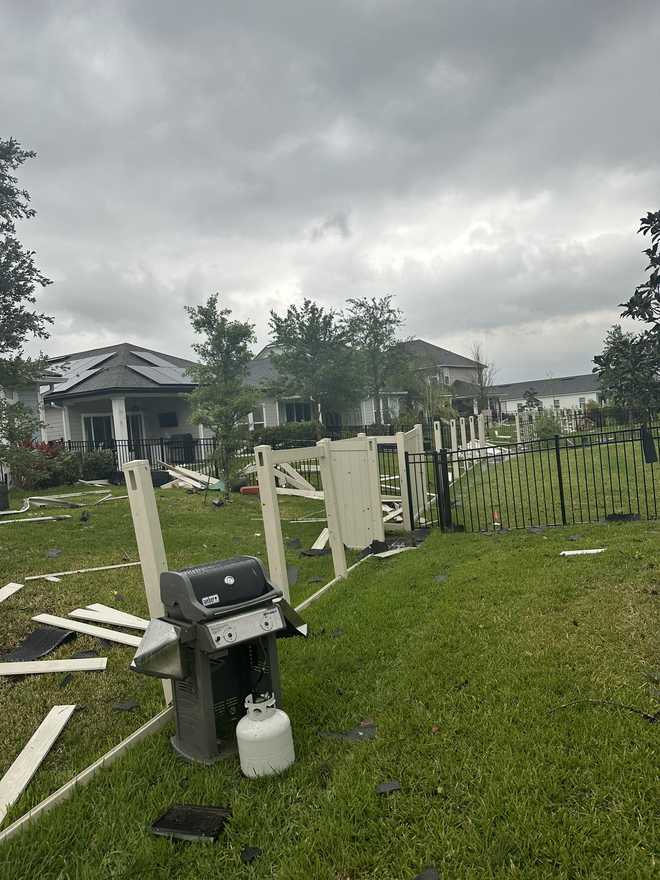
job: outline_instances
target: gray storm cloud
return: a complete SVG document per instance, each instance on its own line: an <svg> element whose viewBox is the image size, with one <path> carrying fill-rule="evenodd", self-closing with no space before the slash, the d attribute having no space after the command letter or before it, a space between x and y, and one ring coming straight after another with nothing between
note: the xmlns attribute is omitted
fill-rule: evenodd
<svg viewBox="0 0 660 880"><path fill-rule="evenodd" d="M635 234L639 216L658 207L660 188L660 117L652 110L660 69L660 6L653 0L638 2L408 2L358 0L334 2L225 3L142 0L103 4L3 2L0 56L2 137L14 136L40 154L22 173L40 215L20 232L55 282L39 303L57 322L47 349L55 354L125 338L186 356L191 339L182 308L218 289L239 317L252 319L265 343L268 310L308 295L336 308L349 296L395 293L407 317L406 332L464 351L479 338L498 365L501 380L586 371L618 309L643 274L642 242Z"/></svg>

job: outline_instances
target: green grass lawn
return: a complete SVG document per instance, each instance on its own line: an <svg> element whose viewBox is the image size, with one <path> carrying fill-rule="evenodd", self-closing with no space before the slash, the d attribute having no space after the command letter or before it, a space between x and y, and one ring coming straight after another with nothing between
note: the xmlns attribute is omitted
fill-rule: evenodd
<svg viewBox="0 0 660 880"><path fill-rule="evenodd" d="M658 641L659 528L653 523L581 526L579 540L566 540L576 529L494 535L433 533L421 548L386 560L369 560L305 612L312 636L280 643L285 707L293 723L297 763L281 778L245 780L234 759L209 768L187 764L173 755L166 731L150 737L72 798L0 849L2 880L49 878L257 878L352 880L410 878L431 863L447 878L649 878L658 876L660 823L657 749L660 726L616 707L585 704L550 710L579 699L615 700L654 714L659 708L660 645ZM79 673L66 685L58 674L0 683L0 772L6 768L53 703L80 702L86 708L75 715L8 819L18 816L153 715L160 706L160 684L126 671L133 649L116 646L101 651L111 659L105 673ZM25 575L136 558L127 502L117 501L95 509L87 527L76 521L1 527L2 583ZM265 555L257 499L238 498L220 511L203 505L201 498L175 491L158 494L169 566L177 567L238 553ZM61 613L95 600L143 614L147 611L138 572L128 571L67 578L56 584L36 580L2 604L2 647L8 650L31 629L30 615L43 611ZM223 837L214 845L173 843L151 836L148 824L174 802L228 805L234 814ZM329 558L303 560L291 549L288 560L301 568L293 599L299 601L332 575ZM320 737L318 732L348 729L369 718L378 726L374 741L353 743ZM596 557L559 559L559 549L606 545L608 552ZM320 526L284 524L285 533L310 545ZM319 504L283 498L283 517L319 510ZM140 702L140 709L126 715L112 710L111 703L131 696ZM240 849L247 845L262 847L263 855L250 866L240 863ZM51 656L60 657L99 643L82 636ZM385 798L374 793L376 784L397 778L402 790ZM63 549L58 560L46 559L49 546Z"/></svg>
<svg viewBox="0 0 660 880"><path fill-rule="evenodd" d="M638 441L607 445L579 446L560 449L560 463L565 508L562 513L559 474L555 449L551 447L509 457L488 459L478 452L466 455L467 471L461 466L460 477L451 489L454 522L464 526L469 532L492 528L498 516L503 528L519 528L534 525L562 525L564 516L567 525L597 521L610 514L638 514L643 518L654 518L658 516L656 493L660 493L660 463L644 464Z"/></svg>

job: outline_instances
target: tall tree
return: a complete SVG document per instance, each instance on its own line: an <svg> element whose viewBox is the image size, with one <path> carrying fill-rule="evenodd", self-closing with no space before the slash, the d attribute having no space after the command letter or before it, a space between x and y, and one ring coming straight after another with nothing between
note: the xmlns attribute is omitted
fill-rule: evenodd
<svg viewBox="0 0 660 880"><path fill-rule="evenodd" d="M542 408L542 404L538 396L538 394L535 388L532 387L525 391L523 396L525 401L523 409L528 410L537 410Z"/></svg>
<svg viewBox="0 0 660 880"><path fill-rule="evenodd" d="M660 210L654 213L650 212L645 217L641 218L639 232L643 235L649 237L650 243L648 248L643 251L649 261L646 269L649 273L648 279L637 287L634 293L627 302L620 305L625 308L621 317L629 317L650 325L649 329L657 334L660 330Z"/></svg>
<svg viewBox="0 0 660 880"><path fill-rule="evenodd" d="M16 222L34 217L37 212L31 207L29 192L21 187L14 173L25 161L36 156L35 152L23 149L14 138L6 140L0 138L0 386L20 386L36 381L44 368L44 359L34 359L24 356L24 344L29 337L44 339L49 335L47 328L53 319L32 308L36 303L36 290L51 283L35 265L35 251L26 250L17 237Z"/></svg>
<svg viewBox="0 0 660 880"><path fill-rule="evenodd" d="M488 360L480 342L474 342L472 346L472 359L476 362L477 366L475 370L475 383L479 389L479 407L480 411L487 409L491 390L494 383L494 378L497 371L494 363Z"/></svg>
<svg viewBox="0 0 660 880"><path fill-rule="evenodd" d="M216 463L228 491L233 475L235 456L242 442L243 432L241 425L255 405L258 393L246 384L248 366L252 358L250 346L256 342L253 324L230 319L231 309L218 309L218 294L213 294L204 305L185 307L194 331L203 341L192 345L201 362L189 368L188 373L198 386L190 395L193 422L204 425L213 431L216 442Z"/></svg>
<svg viewBox="0 0 660 880"><path fill-rule="evenodd" d="M344 316L344 325L348 340L360 358L365 389L374 401L374 415L377 424L382 424L383 418L382 393L397 374L403 370L406 353L396 334L403 322L402 312L392 305L393 296L389 295L378 298L352 298L347 300L348 307Z"/></svg>
<svg viewBox="0 0 660 880"><path fill-rule="evenodd" d="M272 360L279 376L271 385L271 392L283 396L297 396L311 401L313 418L319 421L326 418L328 414L348 409L362 399L363 385L355 352L350 347L347 333L337 313L326 309L309 299L304 299L302 306L290 305L283 317L272 310L269 325L274 346Z"/></svg>
<svg viewBox="0 0 660 880"><path fill-rule="evenodd" d="M637 334L623 331L620 325L614 325L606 336L603 353L594 357L594 372L598 374L601 388L609 401L626 409L639 411L646 419L660 409L660 384L658 377L660 370L660 340L652 333Z"/></svg>

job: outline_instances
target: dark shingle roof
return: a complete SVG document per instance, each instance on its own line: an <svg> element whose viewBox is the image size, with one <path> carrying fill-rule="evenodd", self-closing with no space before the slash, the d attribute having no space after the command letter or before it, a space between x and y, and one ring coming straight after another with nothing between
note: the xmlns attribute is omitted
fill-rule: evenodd
<svg viewBox="0 0 660 880"><path fill-rule="evenodd" d="M195 362L128 343L121 343L116 345L82 351L49 359L49 366L55 370L61 369L63 375L75 373L75 364L99 359L91 369L82 373L83 378L74 384L63 382L55 386L52 392L45 395L46 400L68 399L75 396L104 394L117 391L137 391L142 393L172 391L189 391L195 385L185 374L185 370ZM150 366L153 375L154 360L148 355L152 355L172 366L173 370L168 374L173 382L158 381L148 375ZM143 373L130 368L148 369ZM141 351L146 357L140 357ZM103 361L102 355L108 356Z"/></svg>
<svg viewBox="0 0 660 880"><path fill-rule="evenodd" d="M504 399L514 399L523 398L526 391L534 389L538 395L544 396L587 393L598 391L600 387L597 374L590 373L588 374L565 377L540 379L527 381L504 384L494 386L492 390L494 394Z"/></svg>
<svg viewBox="0 0 660 880"><path fill-rule="evenodd" d="M403 346L413 357L430 365L437 366L474 368L480 365L474 360L420 339L413 339L405 342Z"/></svg>

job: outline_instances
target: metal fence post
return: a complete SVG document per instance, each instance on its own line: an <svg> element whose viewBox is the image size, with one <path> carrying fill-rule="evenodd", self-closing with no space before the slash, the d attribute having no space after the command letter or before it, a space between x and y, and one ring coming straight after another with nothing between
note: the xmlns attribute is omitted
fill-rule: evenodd
<svg viewBox="0 0 660 880"><path fill-rule="evenodd" d="M408 507L408 516L410 524L409 532L413 530L415 522L413 501L412 494L412 485L410 475L410 466L409 453L406 451L404 452L405 464L406 491ZM402 507L405 503L404 493L402 490ZM405 521L406 517L403 515L404 525L407 529L409 527Z"/></svg>
<svg viewBox="0 0 660 880"><path fill-rule="evenodd" d="M562 525L566 525L567 523L564 491L562 470L559 439L559 435L556 434L554 437L556 460L557 467L560 502L562 521Z"/></svg>

